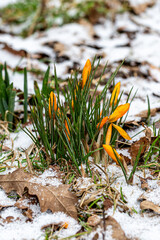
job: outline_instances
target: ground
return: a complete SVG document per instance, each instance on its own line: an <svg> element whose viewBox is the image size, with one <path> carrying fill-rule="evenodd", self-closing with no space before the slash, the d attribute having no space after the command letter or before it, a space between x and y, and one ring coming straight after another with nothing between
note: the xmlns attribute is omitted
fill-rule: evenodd
<svg viewBox="0 0 160 240"><path fill-rule="evenodd" d="M126 121L127 132L133 139L128 143L134 148L130 152L123 148L117 151L130 159L136 150L133 144L144 137L151 144L159 129L158 123L154 133L153 123L160 119L160 19L160 0L150 1L145 0L137 1L128 0L129 9L120 13L114 9L113 14L97 17L94 23L85 18L81 18L73 22L66 23L60 26L56 25L43 31L37 31L24 39L20 34L26 23L18 25L7 23L0 17L0 63L7 63L10 78L15 88L23 91L23 75L20 71L27 66L28 72L28 91L30 95L34 93L33 81L36 79L41 89L42 85L42 75L50 64L51 75L55 76L55 67L61 86L65 85L72 71L82 69L87 59L93 61L94 57L101 58L100 65L93 82L93 89L96 85L104 65L108 62L101 84L98 88L98 92L102 91L107 81L116 68L124 59L124 62L115 79L115 83L121 81L121 89L124 93L121 99L122 105L126 100L133 86L131 97L137 92L129 111ZM90 178L84 174L70 182L66 180L60 169L52 166L36 177L25 161L26 157L25 150L29 151L32 141L22 130L12 133L7 132L2 122L0 128L1 133L5 131L7 137L3 144L3 150L0 154L2 172L0 178L3 183L4 176L15 171L18 167L27 169L31 175L28 181L23 180L30 190L32 184L38 188L34 193L37 197L22 197L19 201L15 193L7 194L7 187L1 184L0 195L0 205L1 211L0 222L1 240L44 239L65 239L74 236L80 239L103 239L110 240L131 239L146 240L159 239L160 208L159 163L159 157L154 161L154 155L151 160L155 163L145 168L139 167L134 175L132 184L127 184L121 168L113 162L106 166L101 163L95 165L90 158L92 168L95 176L99 176L99 180L95 184L94 177ZM72 214L68 215L65 211L59 212L52 210L43 211L43 201L39 199L38 192L42 190L47 191L49 186L54 189L66 183L70 184L68 187L77 198L76 210L72 208L72 212L78 211L78 219ZM53 197L52 203L44 196L47 203L52 205L58 195ZM12 1L8 0L0 4L0 9ZM16 111L21 113L21 105L17 102ZM56 1L48 1L51 6L60 2ZM150 117L148 125L141 123ZM128 164L128 173L132 172L132 166ZM151 109L149 117L148 112L149 104ZM105 199L106 193L109 198L109 202ZM64 202L65 210L68 203ZM149 130L151 135L146 135ZM33 128L29 124L27 128ZM65 223L69 224L65 229ZM86 167L82 165L81 170ZM109 98L111 93L107 93ZM94 202L96 207L92 206Z"/></svg>

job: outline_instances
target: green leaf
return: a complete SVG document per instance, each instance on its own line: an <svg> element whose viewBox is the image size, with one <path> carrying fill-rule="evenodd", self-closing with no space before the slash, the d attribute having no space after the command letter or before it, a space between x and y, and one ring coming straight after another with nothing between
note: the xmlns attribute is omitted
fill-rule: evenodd
<svg viewBox="0 0 160 240"><path fill-rule="evenodd" d="M27 121L27 117L28 113L27 109L28 103L28 91L27 76L27 71L25 67L24 70L24 104L23 102L24 108L24 123L28 122Z"/></svg>

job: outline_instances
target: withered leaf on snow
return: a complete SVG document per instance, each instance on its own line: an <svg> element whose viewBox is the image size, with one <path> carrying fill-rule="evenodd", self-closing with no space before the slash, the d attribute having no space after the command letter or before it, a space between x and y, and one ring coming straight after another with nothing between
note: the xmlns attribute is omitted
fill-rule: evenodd
<svg viewBox="0 0 160 240"><path fill-rule="evenodd" d="M108 198L107 197L104 201L103 206L104 204L104 210L107 210L113 206L113 202Z"/></svg>
<svg viewBox="0 0 160 240"><path fill-rule="evenodd" d="M142 201L140 204L140 208L143 210L149 209L152 210L157 213L160 214L160 207L154 204L153 202L145 200L146 201Z"/></svg>
<svg viewBox="0 0 160 240"><path fill-rule="evenodd" d="M93 215L89 217L87 221L87 224L94 227L98 225L100 223L101 219L98 215Z"/></svg>
<svg viewBox="0 0 160 240"><path fill-rule="evenodd" d="M116 240L127 240L127 236L126 238L125 234L120 225L113 217L109 216L108 216L105 221L106 228L108 226L112 226L112 238ZM101 221L101 227L103 227L103 221Z"/></svg>
<svg viewBox="0 0 160 240"><path fill-rule="evenodd" d="M145 119L148 118L148 110L144 110L144 111L139 112L141 113L136 114L137 117L140 117ZM160 108L154 108L150 110L150 114L151 116L155 116L155 115L159 110L160 112Z"/></svg>
<svg viewBox="0 0 160 240"><path fill-rule="evenodd" d="M44 212L49 209L53 212L57 212L60 211L65 213L74 218L77 218L77 212L75 206L76 202L77 204L77 199L75 195L68 191L68 186L62 184L57 187L50 185L44 186L40 183L36 183L31 181L31 180L34 176L35 179L35 176L29 173L25 173L22 169L18 169L15 171L7 175L0 175L0 186L8 193L13 190L15 190L21 197L23 194L25 189L27 188L30 195L36 195L39 201L40 207L41 207L41 211Z"/></svg>
<svg viewBox="0 0 160 240"><path fill-rule="evenodd" d="M132 0L130 6L132 10L133 10L135 14L139 14L145 11L147 9L145 8L151 7L157 2L154 0L149 0L151 1L147 1L140 3L142 2L135 4L133 0L134 5L133 3L132 5Z"/></svg>
<svg viewBox="0 0 160 240"><path fill-rule="evenodd" d="M148 180L139 176L139 178L141 182L141 188L144 190L148 190L149 188L147 181Z"/></svg>
<svg viewBox="0 0 160 240"><path fill-rule="evenodd" d="M137 141L132 144L129 150L129 151L131 155L132 160L131 163L133 165L136 158L138 154L140 147L143 146L141 150L141 152L140 156L141 156L148 150L149 146L149 142L150 142L148 138L147 137L143 137L141 138Z"/></svg>

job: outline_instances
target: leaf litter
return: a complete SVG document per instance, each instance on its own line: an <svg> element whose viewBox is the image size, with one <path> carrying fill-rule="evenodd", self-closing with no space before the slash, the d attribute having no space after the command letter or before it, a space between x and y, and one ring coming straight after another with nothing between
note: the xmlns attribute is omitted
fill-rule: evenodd
<svg viewBox="0 0 160 240"><path fill-rule="evenodd" d="M160 20L157 12L160 3L158 0L152 2L153 6L150 6L151 1L129 1L134 12L139 15L134 15L126 13L116 16L115 25L108 19L93 27L92 32L88 34L86 24L69 24L62 27L48 30L45 35L35 34L25 41L15 36L11 36L7 32L4 34L0 34L1 50L0 62L8 61L7 62L11 69L10 74L13 79L15 86L20 87L23 91L22 78L18 72L16 78L12 73L21 58L21 49L30 55L29 60L25 57L20 63L19 67L30 65L40 69L45 70L47 65L39 62L39 56L47 56L48 60L55 58L58 76L66 76L76 63L78 67L82 67L86 58L92 57L97 53L102 56L102 63L109 59L110 72L112 72L119 62L127 57L128 65L124 62L124 66L117 77L115 82L121 81L126 97L129 92L131 83L138 89L137 95L131 106L128 121L132 121L141 122L142 118L147 118L147 102L145 98L144 92L149 95L152 108L157 109L160 103L159 98L160 94L159 89L160 77L159 63L160 56L158 51L159 47L159 27ZM93 228L93 232L83 238L86 239L104 239L104 231L107 240L116 239L128 239L126 238L143 240L156 239L159 234L159 205L160 189L157 175L147 169L143 171L137 171L134 176L132 185L127 185L125 181L120 168L114 164L107 166L107 170L101 166L103 172L99 168L94 166L94 174L101 177L102 182L97 182L102 188L99 190L93 180L88 178L78 179L75 185L73 183L73 189L79 200L78 207L85 207L85 211L92 214L92 226L96 224L96 217L98 222L95 208L88 209L87 206L95 200L103 195L106 190L109 197L99 203L105 205L105 225L106 229L104 229L104 222L101 218L101 225L97 224L97 229ZM81 231L81 226L72 218L63 213L53 213L49 211L42 213L38 200L35 193L37 189L34 189L32 202L29 196L25 199L25 185L24 183L22 197L17 202L17 195L13 194L14 198L8 198L4 191L0 189L0 196L1 216L0 221L1 239L25 239L26 235L23 229L26 229L28 239L44 239L43 230L46 226L51 226L60 230L58 234L59 238L62 238L73 235ZM38 177L33 177L29 183L46 189L48 184L55 188L62 186L62 181L58 179L52 174L52 170L49 170ZM131 159L136 151L136 146L143 140L148 142L144 132L135 137L131 146L132 150L130 155L128 150L124 149L125 155ZM20 147L28 148L31 142L26 143L26 138L20 131L19 136L19 141L14 137L14 150ZM6 174L10 172L14 175L18 164L14 164L13 169L8 165L8 170L1 175L2 179L5 179ZM29 73L29 93L33 92L33 75ZM137 129L129 130L128 133L132 131L133 135L140 130L145 128L141 126ZM122 199L119 194L122 187L122 192L126 203L122 203ZM69 224L67 229L61 228L66 221ZM65 34L67 41L60 36ZM143 195L144 200L137 200ZM82 61L77 63L77 59L83 59ZM147 149L142 149L143 155ZM51 65L52 72L55 68ZM97 34L97 40L93 37ZM129 172L132 166L128 166ZM158 117L155 110L153 113ZM23 169L27 166L22 164Z"/></svg>

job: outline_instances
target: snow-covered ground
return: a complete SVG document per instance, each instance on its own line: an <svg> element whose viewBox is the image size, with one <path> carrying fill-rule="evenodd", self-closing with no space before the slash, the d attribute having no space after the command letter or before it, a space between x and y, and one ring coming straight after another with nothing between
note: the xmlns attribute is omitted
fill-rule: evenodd
<svg viewBox="0 0 160 240"><path fill-rule="evenodd" d="M127 120L138 120L141 118L137 114L143 110L147 110L147 94L149 96L151 108L160 107L160 13L160 0L157 0L155 4L137 16L127 12L117 15L114 23L110 18L100 20L100 23L93 26L83 21L49 29L43 34L37 33L25 39L18 36L10 35L12 31L18 33L18 28L16 27L0 24L0 29L5 32L0 34L0 63L7 62L8 66L13 70L17 65L20 67L33 67L45 71L48 65L39 61L38 55L44 55L50 60L51 73L54 74L54 63L56 66L58 76L65 79L70 73L69 69L73 69L75 65L82 70L85 63L88 58L93 59L95 55L102 56L101 64L109 63L112 72L119 63L125 59L133 68L131 71L125 63L121 70L124 75L115 77L115 82L121 81L121 89L125 94L121 101L124 103L131 88L134 87L133 93L138 90L136 97L132 103ZM159 239L160 233L160 216L155 214L151 216L150 212L145 215L141 212L139 198L144 193L147 200L159 205L160 193L159 181L154 179L150 172L145 171L145 178L148 178L149 189L146 193L141 187L139 176L144 177L144 172L136 172L133 185L127 185L119 167L115 165L108 166L108 176L116 178L112 186L119 191L121 186L127 202L127 206L131 209L135 209L137 213L133 212L132 215L122 212L117 209L111 208L106 212L106 215L112 215L120 224L127 237L131 239L148 240L152 240ZM0 189L0 208L2 205L0 224L1 240L19 240L44 239L44 233L41 229L44 225L51 224L68 223L68 228L60 230L57 234L60 239L76 234L81 228L80 224L77 221L63 213L53 213L49 212L41 213L39 205L32 206L34 218L32 222L26 222L27 217L23 215L23 210L14 207L15 199L9 199L2 189ZM13 148L16 150L23 147L25 149L29 147L32 142L21 130L18 134L11 134L10 138L15 139ZM8 70L15 87L23 90L23 75ZM28 74L28 85L29 93L33 93L33 82L36 78L32 74ZM106 233L106 240L113 240L112 235L112 229L107 228ZM17 0L0 0L0 7L4 7L9 3ZM51 175L51 171L40 177L43 182ZM148 2L145 0L131 1L134 5ZM94 233L93 233L82 239L92 240ZM3 220L10 216L13 217L9 224ZM7 146L12 147L12 140L7 140ZM28 54L22 57L19 52L22 50ZM52 185L62 184L54 180ZM17 53L16 55L8 49L14 49ZM103 229L98 229L97 232L101 233ZM98 90L104 89L102 84ZM153 119L158 120L159 114ZM103 239L101 234L98 239ZM4 205L9 207L3 209ZM37 81L41 86L41 81ZM12 172L15 168L7 172ZM2 155L1 159L6 156ZM139 136L134 140L138 140Z"/></svg>

